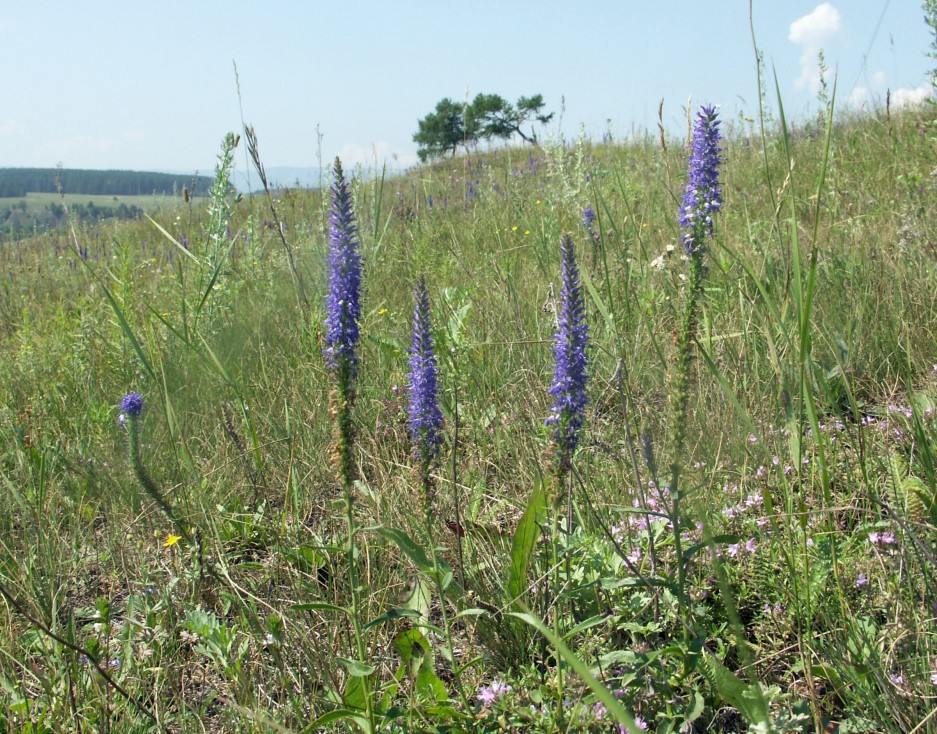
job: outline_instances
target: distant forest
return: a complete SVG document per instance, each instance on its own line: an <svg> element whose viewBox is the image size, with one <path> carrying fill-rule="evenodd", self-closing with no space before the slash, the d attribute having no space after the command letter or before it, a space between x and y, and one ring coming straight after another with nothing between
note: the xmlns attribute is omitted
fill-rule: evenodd
<svg viewBox="0 0 937 734"><path fill-rule="evenodd" d="M184 185L192 196L206 195L212 182L211 176L185 176L161 173L114 170L95 170L40 168L0 168L0 198L13 197L22 197L31 192L44 193L57 193L57 179L60 183L65 194L94 195L135 196L156 194L179 195Z"/></svg>

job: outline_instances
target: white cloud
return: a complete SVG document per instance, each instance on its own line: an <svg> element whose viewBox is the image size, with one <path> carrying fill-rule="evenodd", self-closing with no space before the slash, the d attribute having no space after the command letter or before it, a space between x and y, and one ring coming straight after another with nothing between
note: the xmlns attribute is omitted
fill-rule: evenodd
<svg viewBox="0 0 937 734"><path fill-rule="evenodd" d="M349 168L359 164L367 168L376 166L379 170L385 163L389 169L397 169L409 167L415 165L419 158L414 154L395 150L389 143L382 141L367 147L352 143L348 143L342 146L338 154L344 167Z"/></svg>
<svg viewBox="0 0 937 734"><path fill-rule="evenodd" d="M874 74L869 87L859 85L853 89L847 100L847 106L853 108L859 108L876 106L880 108L885 106L886 93L890 95L890 105L893 110L920 105L932 95L934 90L929 84L925 83L915 88L908 88L904 87L891 90L886 89L884 73L880 71Z"/></svg>
<svg viewBox="0 0 937 734"><path fill-rule="evenodd" d="M841 25L841 17L839 11L830 3L822 3L809 14L800 18L792 23L789 30L789 39L793 44L811 46L818 49L827 40L839 32Z"/></svg>
<svg viewBox="0 0 937 734"><path fill-rule="evenodd" d="M925 83L915 89L901 88L891 91L890 101L892 109L899 109L904 107L920 105L929 98L930 98L934 91L929 84Z"/></svg>
<svg viewBox="0 0 937 734"><path fill-rule="evenodd" d="M868 86L857 85L850 93L846 103L847 107L856 108L868 107L873 104L880 104L884 98L886 77L884 71L876 71L868 82Z"/></svg>
<svg viewBox="0 0 937 734"><path fill-rule="evenodd" d="M836 36L841 28L841 14L831 3L826 2L819 5L810 13L798 19L791 24L788 37L789 41L802 47L800 59L801 74L795 82L797 88L808 88L814 93L819 89L820 79L817 56L824 44Z"/></svg>

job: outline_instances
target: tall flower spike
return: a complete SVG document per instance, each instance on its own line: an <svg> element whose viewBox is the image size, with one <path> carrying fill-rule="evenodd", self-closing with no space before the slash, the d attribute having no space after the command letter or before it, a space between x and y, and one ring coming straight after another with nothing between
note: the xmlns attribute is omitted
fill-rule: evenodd
<svg viewBox="0 0 937 734"><path fill-rule="evenodd" d="M713 215L720 210L722 203L722 191L718 176L721 159L719 122L715 108L703 106L699 111L694 128L689 164L689 173L687 186L679 212L679 222L683 230L683 243L688 255L692 256L703 251L705 237L713 235Z"/></svg>
<svg viewBox="0 0 937 734"><path fill-rule="evenodd" d="M350 192L344 177L340 161L336 158L334 172L334 182L331 188L331 198L328 264L329 279L327 301L325 358L332 368L347 368L351 378L356 375L358 360L356 349L359 338L360 298L362 271L357 229Z"/></svg>
<svg viewBox="0 0 937 734"><path fill-rule="evenodd" d="M430 467L436 460L442 440L442 416L438 403L437 383L438 371L431 331L430 305L424 277L421 276L416 287L409 364L409 430L416 457L420 462L421 473L427 474Z"/></svg>
<svg viewBox="0 0 937 734"><path fill-rule="evenodd" d="M584 298L572 238L566 234L561 241L561 270L562 286L558 317L558 327L554 340L554 379L549 391L555 401L545 425L553 427L553 438L555 446L558 472L563 475L569 470L573 454L578 444L578 434L584 420L585 407L588 402L586 387L588 379L587 358L588 336L588 326L585 320Z"/></svg>

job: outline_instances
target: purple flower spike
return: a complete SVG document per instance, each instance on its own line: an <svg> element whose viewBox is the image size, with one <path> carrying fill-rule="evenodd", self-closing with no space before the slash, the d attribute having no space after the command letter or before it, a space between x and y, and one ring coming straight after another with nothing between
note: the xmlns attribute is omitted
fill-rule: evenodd
<svg viewBox="0 0 937 734"><path fill-rule="evenodd" d="M588 379L587 363L588 325L585 320L584 297L574 250L572 238L567 234L561 241L561 268L562 286L558 317L558 328L554 340L554 379L549 391L555 400L545 425L553 427L553 438L557 454L559 472L565 474L570 468L572 456L578 444L578 433L583 423L585 407L588 402L586 387Z"/></svg>
<svg viewBox="0 0 937 734"><path fill-rule="evenodd" d="M121 412L129 416L138 417L141 413L144 406L142 395L136 392L132 392L124 396L120 403L120 408Z"/></svg>
<svg viewBox="0 0 937 734"><path fill-rule="evenodd" d="M720 210L722 202L722 191L718 176L721 157L719 123L715 107L702 107L695 122L689 162L689 174L687 186L679 212L679 222L684 231L683 244L689 256L702 252L704 237L713 235L713 215Z"/></svg>
<svg viewBox="0 0 937 734"><path fill-rule="evenodd" d="M409 430L416 454L424 471L436 460L442 440L442 415L438 406L437 387L438 371L431 332L430 306L425 281L421 276L415 291L415 304L409 362Z"/></svg>
<svg viewBox="0 0 937 734"><path fill-rule="evenodd" d="M362 272L361 258L359 252L358 233L350 193L339 161L335 159L334 182L331 188L331 201L328 263L329 279L327 303L325 358L332 368L347 367L352 378L356 373L358 359L356 348L359 339L360 295Z"/></svg>
<svg viewBox="0 0 937 734"><path fill-rule="evenodd" d="M600 234L595 228L595 224L597 217L595 210L590 206L583 211L582 220L582 224L586 229L594 242L599 244L600 238Z"/></svg>

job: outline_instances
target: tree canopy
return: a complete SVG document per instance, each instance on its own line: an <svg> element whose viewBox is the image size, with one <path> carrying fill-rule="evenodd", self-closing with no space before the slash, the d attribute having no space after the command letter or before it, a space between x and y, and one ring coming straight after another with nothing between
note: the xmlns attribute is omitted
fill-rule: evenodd
<svg viewBox="0 0 937 734"><path fill-rule="evenodd" d="M41 168L0 168L0 197L21 197L31 192L44 193L56 193L60 184L65 193L71 194L108 195L121 195L126 196L160 194L172 195L179 193L184 185L191 193L205 194L210 186L212 178L204 176L187 176L161 173L117 170L100 170Z"/></svg>
<svg viewBox="0 0 937 734"><path fill-rule="evenodd" d="M544 103L542 95L522 96L513 104L499 95L478 93L471 103L460 104L449 98L444 98L437 103L435 110L418 121L418 130L412 138L419 146L417 151L421 161L454 153L458 148L485 139L499 138L507 140L516 134L524 141L535 145L537 141L533 123L546 124L553 118L553 113L543 114ZM532 123L527 133L522 128L528 122Z"/></svg>

